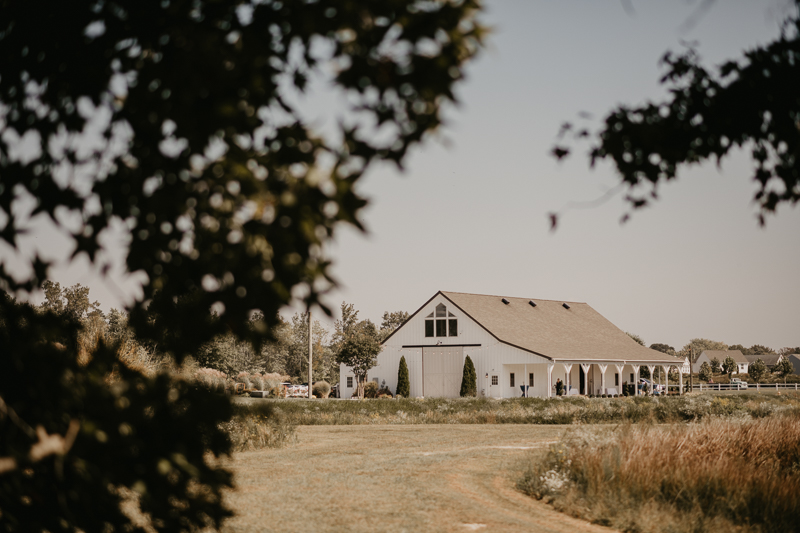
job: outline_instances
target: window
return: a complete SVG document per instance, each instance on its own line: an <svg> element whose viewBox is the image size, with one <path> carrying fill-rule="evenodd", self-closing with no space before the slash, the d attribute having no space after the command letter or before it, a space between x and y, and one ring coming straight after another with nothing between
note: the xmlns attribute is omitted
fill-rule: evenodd
<svg viewBox="0 0 800 533"><path fill-rule="evenodd" d="M510 373L510 387L514 387L515 385L515 375L514 373Z"/></svg>
<svg viewBox="0 0 800 533"><path fill-rule="evenodd" d="M533 373L529 373L529 381L528 385L529 387L533 387L534 385L534 375Z"/></svg>
<svg viewBox="0 0 800 533"><path fill-rule="evenodd" d="M615 386L619 386L619 373L615 373Z"/></svg>
<svg viewBox="0 0 800 533"><path fill-rule="evenodd" d="M630 383L634 383L635 379L634 381L634 373L631 373L630 376Z"/></svg>
<svg viewBox="0 0 800 533"><path fill-rule="evenodd" d="M456 337L458 334L458 322L456 316L452 313L448 311L445 305L440 303L436 306L435 311L427 315L425 322L425 337Z"/></svg>
<svg viewBox="0 0 800 533"><path fill-rule="evenodd" d="M499 384L498 377L497 375L493 375L492 377L491 375L491 384L496 386L497 385Z"/></svg>
<svg viewBox="0 0 800 533"><path fill-rule="evenodd" d="M349 388L353 388L353 378L352 376L348 376L346 379L346 387Z"/></svg>

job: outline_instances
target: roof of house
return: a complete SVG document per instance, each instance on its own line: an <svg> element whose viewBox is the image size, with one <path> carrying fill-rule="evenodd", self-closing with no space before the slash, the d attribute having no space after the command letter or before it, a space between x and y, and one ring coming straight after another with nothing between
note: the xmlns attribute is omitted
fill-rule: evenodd
<svg viewBox="0 0 800 533"><path fill-rule="evenodd" d="M624 361L657 364L682 364L684 360L642 346L585 303L483 295L439 291L442 295L475 321L499 341L553 360L576 361ZM535 307L529 303L534 301Z"/></svg>
<svg viewBox="0 0 800 533"><path fill-rule="evenodd" d="M779 354L755 354L751 355L743 355L751 364L756 362L756 360L760 359L768 366L773 366L777 365L779 361L782 356Z"/></svg>
<svg viewBox="0 0 800 533"><path fill-rule="evenodd" d="M742 354L740 350L704 350L701 354L701 357L704 353L710 360L716 358L722 363L727 357L731 357L736 363L749 364L748 359Z"/></svg>

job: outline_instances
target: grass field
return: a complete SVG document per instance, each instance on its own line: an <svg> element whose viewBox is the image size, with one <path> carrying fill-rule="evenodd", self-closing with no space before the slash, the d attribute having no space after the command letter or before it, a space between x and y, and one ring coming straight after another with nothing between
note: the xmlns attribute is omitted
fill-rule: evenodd
<svg viewBox="0 0 800 533"><path fill-rule="evenodd" d="M381 426L304 426L297 429L295 443L282 448L238 453L226 464L235 474L236 490L227 494L226 501L238 514L226 524L223 533L244 533L268 531L359 532L528 532L532 531L576 533L610 531L605 528L562 514L516 490L515 481L522 473L525 458L531 454L543 456L565 431L563 426L502 425L414 425ZM608 431L610 426L600 426L597 431Z"/></svg>

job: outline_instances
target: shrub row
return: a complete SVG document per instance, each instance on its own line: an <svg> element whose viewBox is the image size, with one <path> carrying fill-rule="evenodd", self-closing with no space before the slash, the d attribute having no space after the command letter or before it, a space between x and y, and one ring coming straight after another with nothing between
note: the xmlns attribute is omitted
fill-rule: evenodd
<svg viewBox="0 0 800 533"><path fill-rule="evenodd" d="M800 398L793 395L772 396L760 395L738 395L727 397L705 394L679 397L629 397L588 399L581 397L543 399L535 398L520 398L497 400L481 398L431 399L384 399L363 401L251 400L248 409L273 408L284 417L287 423L298 425L398 424L475 424L492 423L557 424L641 422L664 423L697 421L710 417L762 418L778 413L793 413L800 418Z"/></svg>

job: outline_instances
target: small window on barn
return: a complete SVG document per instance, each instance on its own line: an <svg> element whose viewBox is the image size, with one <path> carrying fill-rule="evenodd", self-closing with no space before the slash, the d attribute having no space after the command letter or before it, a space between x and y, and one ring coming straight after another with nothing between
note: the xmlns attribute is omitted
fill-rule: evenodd
<svg viewBox="0 0 800 533"><path fill-rule="evenodd" d="M529 387L533 387L534 385L534 373L529 373L529 381L528 385Z"/></svg>
<svg viewBox="0 0 800 533"><path fill-rule="evenodd" d="M435 312L436 310L436 317L445 317L447 316L446 307L445 305L440 303L436 307Z"/></svg>
<svg viewBox="0 0 800 533"><path fill-rule="evenodd" d="M498 377L497 375L493 375L491 378L491 383L494 387L495 386L499 384Z"/></svg>
<svg viewBox="0 0 800 533"><path fill-rule="evenodd" d="M434 321L432 320L426 320L425 323L425 337L433 337L434 335Z"/></svg>
<svg viewBox="0 0 800 533"><path fill-rule="evenodd" d="M457 319L450 319L448 320L449 324L449 337L453 337L457 336Z"/></svg>
<svg viewBox="0 0 800 533"><path fill-rule="evenodd" d="M510 387L514 387L515 385L515 375L514 373L510 373Z"/></svg>
<svg viewBox="0 0 800 533"><path fill-rule="evenodd" d="M619 386L619 373L615 373L615 386Z"/></svg>
<svg viewBox="0 0 800 533"><path fill-rule="evenodd" d="M353 378L352 376L348 376L346 379L346 387L349 388L353 388Z"/></svg>

